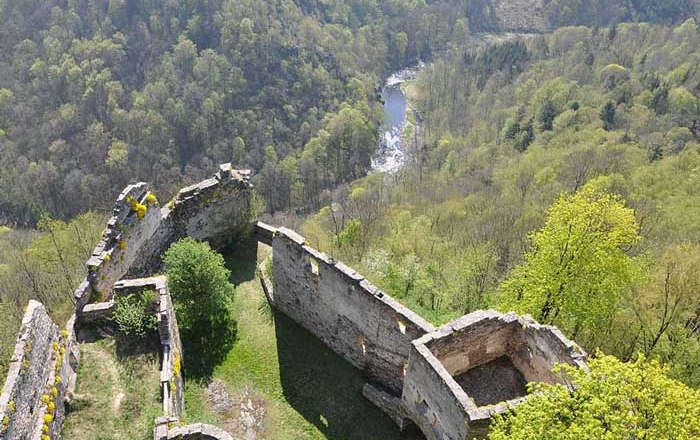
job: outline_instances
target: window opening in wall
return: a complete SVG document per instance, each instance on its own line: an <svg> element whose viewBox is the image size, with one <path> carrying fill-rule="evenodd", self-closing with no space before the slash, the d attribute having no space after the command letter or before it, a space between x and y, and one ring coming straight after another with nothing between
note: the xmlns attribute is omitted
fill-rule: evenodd
<svg viewBox="0 0 700 440"><path fill-rule="evenodd" d="M311 268L312 273L315 275L319 275L319 267L318 263L315 259L310 257L309 260Z"/></svg>
<svg viewBox="0 0 700 440"><path fill-rule="evenodd" d="M406 334L406 326L401 320L397 321L398 326L399 330L402 334Z"/></svg>

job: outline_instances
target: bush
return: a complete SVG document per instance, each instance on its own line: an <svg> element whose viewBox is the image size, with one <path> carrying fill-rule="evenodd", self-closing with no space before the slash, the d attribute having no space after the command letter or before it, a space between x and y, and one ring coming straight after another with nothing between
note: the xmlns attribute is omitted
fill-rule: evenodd
<svg viewBox="0 0 700 440"><path fill-rule="evenodd" d="M154 291L147 291L140 294L131 294L121 297L116 297L113 319L116 323L120 331L128 335L143 337L148 332L157 329L157 322L156 317L152 312L148 310L150 305L157 295Z"/></svg>
<svg viewBox="0 0 700 440"><path fill-rule="evenodd" d="M164 255L164 260L168 282L179 326L183 334L186 356L186 369L196 376L206 376L210 375L214 365L221 361L235 340L236 324L230 315L229 306L234 289L228 280L230 272L225 266L224 258L218 253L212 250L208 244L187 238L173 244Z"/></svg>

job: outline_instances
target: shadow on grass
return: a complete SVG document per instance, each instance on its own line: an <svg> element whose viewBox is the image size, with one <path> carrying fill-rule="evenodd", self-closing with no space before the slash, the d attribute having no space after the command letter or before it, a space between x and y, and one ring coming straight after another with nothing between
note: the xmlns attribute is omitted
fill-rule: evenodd
<svg viewBox="0 0 700 440"><path fill-rule="evenodd" d="M256 278L258 242L254 238L250 238L229 247L220 251L226 260L226 266L231 272L229 279L232 284L236 286L245 282L250 281Z"/></svg>
<svg viewBox="0 0 700 440"><path fill-rule="evenodd" d="M237 332L237 324L229 312L225 314L200 323L193 328L181 332L181 338L184 352L185 380L192 379L199 381L208 381L211 377L216 366L223 362L235 343Z"/></svg>
<svg viewBox="0 0 700 440"><path fill-rule="evenodd" d="M340 357L309 332L281 312L275 311L274 316L281 381L286 400L307 420L318 428L330 440L388 440L392 439L417 440L423 437L412 433L401 433L391 420L362 396L362 387L366 381L360 371Z"/></svg>
<svg viewBox="0 0 700 440"><path fill-rule="evenodd" d="M193 329L181 329L181 337L185 359L185 378L207 383L210 379L216 366L223 362L236 341L237 333L237 324L230 312L219 316L210 316L206 322L202 322ZM226 265L231 271L229 281L235 286L255 278L257 263L257 241L248 238L246 241L234 244L220 251L225 257Z"/></svg>

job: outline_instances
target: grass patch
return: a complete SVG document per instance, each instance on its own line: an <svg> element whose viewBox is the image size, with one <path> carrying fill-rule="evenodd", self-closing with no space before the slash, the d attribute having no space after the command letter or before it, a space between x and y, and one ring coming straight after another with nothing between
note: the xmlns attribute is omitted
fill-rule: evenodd
<svg viewBox="0 0 700 440"><path fill-rule="evenodd" d="M372 440L406 439L387 417L361 396L361 389L364 383L361 373L329 349L311 334L281 313L269 311L264 305L265 297L255 272L257 262L262 260L271 253L267 246L250 244L227 252L227 265L232 271L232 281L236 287L232 310L233 317L237 322L237 340L223 362L213 368L212 380L216 389L225 388L227 394L223 400L219 391L212 391L212 383L187 381L186 390L187 422L205 422L217 424L235 435L245 437L246 429L255 431L257 439L291 440L295 439ZM247 405L258 422L252 426L243 423L241 407Z"/></svg>
<svg viewBox="0 0 700 440"><path fill-rule="evenodd" d="M80 344L81 359L78 372L76 395L67 414L61 437L67 440L152 440L154 419L161 414L159 359L157 341L143 342L137 345L128 345L116 339L106 338Z"/></svg>

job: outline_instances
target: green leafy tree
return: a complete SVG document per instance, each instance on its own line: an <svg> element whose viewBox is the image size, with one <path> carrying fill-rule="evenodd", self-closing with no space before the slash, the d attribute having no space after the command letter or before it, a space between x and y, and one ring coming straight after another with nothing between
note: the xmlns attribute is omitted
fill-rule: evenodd
<svg viewBox="0 0 700 440"><path fill-rule="evenodd" d="M549 211L545 225L531 236L532 250L526 254L524 263L514 269L502 286L500 307L534 315L540 322L557 325L575 337L584 329L594 335L605 329L621 301L629 291L635 276L636 264L626 251L640 239L633 210L626 207L622 197L608 193L604 188L609 179L600 178L588 183L578 193L562 195Z"/></svg>
<svg viewBox="0 0 700 440"><path fill-rule="evenodd" d="M234 290L228 279L230 274L221 255L211 249L207 243L198 242L188 237L173 244L164 255L164 260L169 288L172 296L178 322L184 337L185 350L188 354L186 367L188 371L196 376L209 376L213 368L225 355L233 343L235 336L236 325L230 316L229 307Z"/></svg>
<svg viewBox="0 0 700 440"><path fill-rule="evenodd" d="M534 384L531 388L532 393L527 401L501 416L496 416L488 439L493 440L565 440L575 439L579 440L678 439L694 439L700 437L700 392L666 376L667 369L655 361L647 362L643 356L633 363L623 363L611 356L601 356L590 361L590 373L568 366L560 366L556 368L567 375L573 386L546 384Z"/></svg>
<svg viewBox="0 0 700 440"><path fill-rule="evenodd" d="M233 287L228 280L230 272L225 266L223 257L211 249L207 243L199 242L189 238L185 238L175 243L164 253L164 260L169 286L175 306L180 327L186 329L193 328L205 321L215 319L226 312L233 292Z"/></svg>

